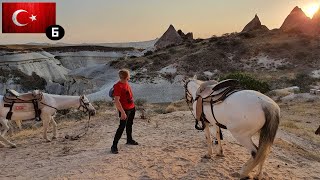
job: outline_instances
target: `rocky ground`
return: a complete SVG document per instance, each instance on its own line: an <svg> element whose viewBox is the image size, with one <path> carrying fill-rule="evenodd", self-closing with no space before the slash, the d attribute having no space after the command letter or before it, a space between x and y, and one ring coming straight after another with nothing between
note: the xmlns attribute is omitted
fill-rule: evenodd
<svg viewBox="0 0 320 180"><path fill-rule="evenodd" d="M146 106L148 119L140 119L139 112L136 116L134 127L134 137L141 145L133 146L125 145L125 134L119 144L120 154L114 155L109 152L113 137L118 124L114 107L101 105L97 115L91 120L88 134L80 139L75 141L64 139L65 135L71 135L81 132L87 121L85 118L77 121L72 118L58 122L58 139L46 144L41 137L41 129L27 129L15 133L10 139L18 145L17 149L0 148L0 179L142 179L238 179L240 168L250 156L246 149L235 141L228 131L224 131L225 138L223 145L225 157L212 157L212 159L203 159L202 157L206 152L206 145L203 132L194 129L193 119L189 111L180 111L187 109L185 105L170 104L172 105L160 105ZM289 104L279 103L282 109L281 126L271 153L265 164L264 175L266 179L319 179L320 160L319 149L320 138L311 133L318 127L320 115L317 113L320 102L306 102ZM175 111L175 112L165 114L161 113Z"/></svg>

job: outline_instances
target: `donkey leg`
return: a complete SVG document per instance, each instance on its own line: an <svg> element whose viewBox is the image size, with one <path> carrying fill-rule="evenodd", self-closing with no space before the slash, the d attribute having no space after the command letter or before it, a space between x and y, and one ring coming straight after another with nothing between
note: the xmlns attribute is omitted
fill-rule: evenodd
<svg viewBox="0 0 320 180"><path fill-rule="evenodd" d="M221 141L220 133L220 129L217 125L216 127L216 136L218 143L218 147L217 156L222 156L223 158L224 154L223 156L223 151Z"/></svg>
<svg viewBox="0 0 320 180"><path fill-rule="evenodd" d="M5 138L1 135L0 136L0 141L1 141L7 144L12 148L16 148L16 145Z"/></svg>
<svg viewBox="0 0 320 180"><path fill-rule="evenodd" d="M50 117L44 116L46 117L42 117L43 125L43 137L47 142L51 142L52 141L48 138L47 133L50 121Z"/></svg>
<svg viewBox="0 0 320 180"><path fill-rule="evenodd" d="M53 128L53 135L52 139L56 139L57 137L57 124L53 117L54 116L51 116L51 120Z"/></svg>
<svg viewBox="0 0 320 180"><path fill-rule="evenodd" d="M249 176L249 174L253 169L252 164L254 160L255 156L257 152L257 147L252 141L251 137L248 136L238 135L233 134L233 135L237 141L251 152L251 156L252 156L245 164L242 168L240 172L240 177L241 179L250 177Z"/></svg>
<svg viewBox="0 0 320 180"><path fill-rule="evenodd" d="M205 135L208 147L208 153L203 157L206 158L211 158L212 154L212 141L209 125L209 123L205 122Z"/></svg>

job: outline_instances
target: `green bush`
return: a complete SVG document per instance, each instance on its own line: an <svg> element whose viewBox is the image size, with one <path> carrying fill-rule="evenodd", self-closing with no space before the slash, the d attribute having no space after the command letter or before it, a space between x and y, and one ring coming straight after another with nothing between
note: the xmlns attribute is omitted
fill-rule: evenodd
<svg viewBox="0 0 320 180"><path fill-rule="evenodd" d="M258 80L251 76L251 75L243 73L233 73L226 75L227 76L221 78L221 80L230 79L236 79L240 81L240 85L245 89L255 90L261 92L261 93L265 93L269 91L270 91L270 87L268 83L261 81Z"/></svg>

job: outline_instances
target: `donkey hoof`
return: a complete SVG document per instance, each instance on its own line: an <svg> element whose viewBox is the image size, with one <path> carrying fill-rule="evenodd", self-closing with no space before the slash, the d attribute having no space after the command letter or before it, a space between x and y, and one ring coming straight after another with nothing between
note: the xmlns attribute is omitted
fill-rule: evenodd
<svg viewBox="0 0 320 180"><path fill-rule="evenodd" d="M57 139L57 137L55 136L53 136L52 139L53 140Z"/></svg>
<svg viewBox="0 0 320 180"><path fill-rule="evenodd" d="M207 154L202 157L205 159L211 159L211 155L210 155Z"/></svg>
<svg viewBox="0 0 320 180"><path fill-rule="evenodd" d="M17 148L16 144L12 144L11 146L10 144L10 148Z"/></svg>
<svg viewBox="0 0 320 180"><path fill-rule="evenodd" d="M50 139L46 139L47 144L48 143L52 141Z"/></svg>

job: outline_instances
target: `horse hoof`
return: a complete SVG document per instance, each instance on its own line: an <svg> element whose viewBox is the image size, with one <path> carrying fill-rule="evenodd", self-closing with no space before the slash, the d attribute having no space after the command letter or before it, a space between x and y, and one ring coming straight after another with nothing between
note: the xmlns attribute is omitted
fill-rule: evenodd
<svg viewBox="0 0 320 180"><path fill-rule="evenodd" d="M47 143L51 142L51 140L47 139L46 140Z"/></svg>
<svg viewBox="0 0 320 180"><path fill-rule="evenodd" d="M249 176L244 177L240 178L240 180L249 180L253 178Z"/></svg>
<svg viewBox="0 0 320 180"><path fill-rule="evenodd" d="M53 136L52 139L53 140L57 139L57 137Z"/></svg>
<svg viewBox="0 0 320 180"><path fill-rule="evenodd" d="M17 148L18 147L14 144L13 144L9 147L13 148Z"/></svg>
<svg viewBox="0 0 320 180"><path fill-rule="evenodd" d="M225 157L224 154L216 154L217 157Z"/></svg>
<svg viewBox="0 0 320 180"><path fill-rule="evenodd" d="M211 159L211 155L207 155L207 154L202 157L205 159Z"/></svg>
<svg viewBox="0 0 320 180"><path fill-rule="evenodd" d="M262 180L263 178L263 176L258 174L258 176L257 174L254 178L254 180Z"/></svg>

